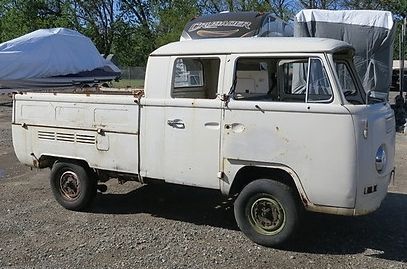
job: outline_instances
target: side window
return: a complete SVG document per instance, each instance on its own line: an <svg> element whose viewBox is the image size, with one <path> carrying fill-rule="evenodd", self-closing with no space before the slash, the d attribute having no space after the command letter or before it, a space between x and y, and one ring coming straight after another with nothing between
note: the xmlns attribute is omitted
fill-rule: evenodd
<svg viewBox="0 0 407 269"><path fill-rule="evenodd" d="M253 100L283 102L327 102L331 100L332 96L332 89L326 72L320 59L316 58L283 59L281 58L240 58L237 62L236 67L233 98L237 100Z"/></svg>
<svg viewBox="0 0 407 269"><path fill-rule="evenodd" d="M342 85L342 90L345 96L353 95L358 92L357 91L357 87L352 77L351 72L346 62L342 61L336 61L336 70L341 87Z"/></svg>
<svg viewBox="0 0 407 269"><path fill-rule="evenodd" d="M280 87L279 101L288 102L305 102L306 93L307 89L308 71L308 59L297 59L293 60L283 60L279 61L279 69Z"/></svg>
<svg viewBox="0 0 407 269"><path fill-rule="evenodd" d="M310 60L310 67L308 87L307 102L326 102L331 100L332 96L332 89L330 84L329 79L320 59L312 58Z"/></svg>
<svg viewBox="0 0 407 269"><path fill-rule="evenodd" d="M199 87L203 86L203 68L202 64L199 60L193 59L177 59L175 63L175 69L174 88L189 87Z"/></svg>
<svg viewBox="0 0 407 269"><path fill-rule="evenodd" d="M280 91L280 101L289 102L305 102L309 103L314 102L328 102L333 98L332 89L325 69L320 59L316 58L308 58L310 59L282 60L280 62L280 75L283 77L280 79L282 88Z"/></svg>
<svg viewBox="0 0 407 269"><path fill-rule="evenodd" d="M273 98L272 90L277 88L276 73L276 59L242 58L237 61L236 67L233 98L237 100L272 100Z"/></svg>
<svg viewBox="0 0 407 269"><path fill-rule="evenodd" d="M171 92L171 97L176 98L181 98L214 99L216 96L218 85L220 59L216 58L179 58L175 60L173 71L174 69L173 82Z"/></svg>
<svg viewBox="0 0 407 269"><path fill-rule="evenodd" d="M360 91L357 82L357 78L352 74L351 67L347 61L343 60L336 60L335 58L337 77L338 75L338 80L341 87L343 93L347 101L353 104L358 105L365 103Z"/></svg>

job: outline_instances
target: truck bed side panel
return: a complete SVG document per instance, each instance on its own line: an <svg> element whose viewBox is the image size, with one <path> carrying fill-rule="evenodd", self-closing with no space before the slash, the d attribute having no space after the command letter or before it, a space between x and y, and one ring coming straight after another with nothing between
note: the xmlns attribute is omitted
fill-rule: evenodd
<svg viewBox="0 0 407 269"><path fill-rule="evenodd" d="M22 95L15 95L15 100L13 128L13 141L16 154L20 161L29 165L34 165L35 161L43 156L52 156L85 160L91 167L109 170L132 173L137 173L137 165L138 113L138 107L132 96L125 96L70 94L27 93Z"/></svg>

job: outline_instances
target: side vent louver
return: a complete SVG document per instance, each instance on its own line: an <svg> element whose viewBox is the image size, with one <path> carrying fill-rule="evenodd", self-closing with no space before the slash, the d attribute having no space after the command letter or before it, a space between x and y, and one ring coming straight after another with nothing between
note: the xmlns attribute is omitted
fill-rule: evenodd
<svg viewBox="0 0 407 269"><path fill-rule="evenodd" d="M75 135L73 132L72 134L66 133L61 133L57 132L56 135L56 139L57 141L68 142L75 142Z"/></svg>
<svg viewBox="0 0 407 269"><path fill-rule="evenodd" d="M91 144L95 144L95 136L91 135L76 134L76 143Z"/></svg>
<svg viewBox="0 0 407 269"><path fill-rule="evenodd" d="M93 145L96 144L96 139L94 135L89 135L73 133L62 132L44 131L38 131L38 139L43 140L55 141L64 142L76 143L85 144L89 144Z"/></svg>
<svg viewBox="0 0 407 269"><path fill-rule="evenodd" d="M38 131L38 139L43 140L55 140L55 132L43 131Z"/></svg>

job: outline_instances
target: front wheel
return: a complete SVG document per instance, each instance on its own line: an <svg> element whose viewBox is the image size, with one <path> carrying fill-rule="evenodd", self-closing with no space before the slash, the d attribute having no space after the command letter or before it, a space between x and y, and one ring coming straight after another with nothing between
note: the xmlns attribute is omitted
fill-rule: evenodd
<svg viewBox="0 0 407 269"><path fill-rule="evenodd" d="M51 188L55 198L58 202L61 205L65 208L71 210L79 211L89 206L96 194L96 180L89 176L85 168L78 164L66 162L57 162L52 168L50 179Z"/></svg>
<svg viewBox="0 0 407 269"><path fill-rule="evenodd" d="M234 204L234 211L237 224L243 233L254 242L264 246L271 247L279 246L287 241L295 232L299 224L300 208L293 190L288 186L279 182L267 179L259 179L248 184L242 191L237 198Z"/></svg>

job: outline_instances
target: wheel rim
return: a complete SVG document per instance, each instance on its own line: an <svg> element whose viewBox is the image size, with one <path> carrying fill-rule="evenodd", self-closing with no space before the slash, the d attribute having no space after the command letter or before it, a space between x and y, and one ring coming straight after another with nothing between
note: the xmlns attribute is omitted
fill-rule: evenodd
<svg viewBox="0 0 407 269"><path fill-rule="evenodd" d="M272 197L262 197L255 200L251 205L249 215L250 222L254 229L258 232L264 235L274 235L279 233L284 227L286 219L285 211L281 205L277 200Z"/></svg>
<svg viewBox="0 0 407 269"><path fill-rule="evenodd" d="M78 177L74 172L70 171L66 171L61 175L60 180L60 188L62 195L66 198L70 200L74 200L75 199L79 196L80 192L80 181Z"/></svg>

